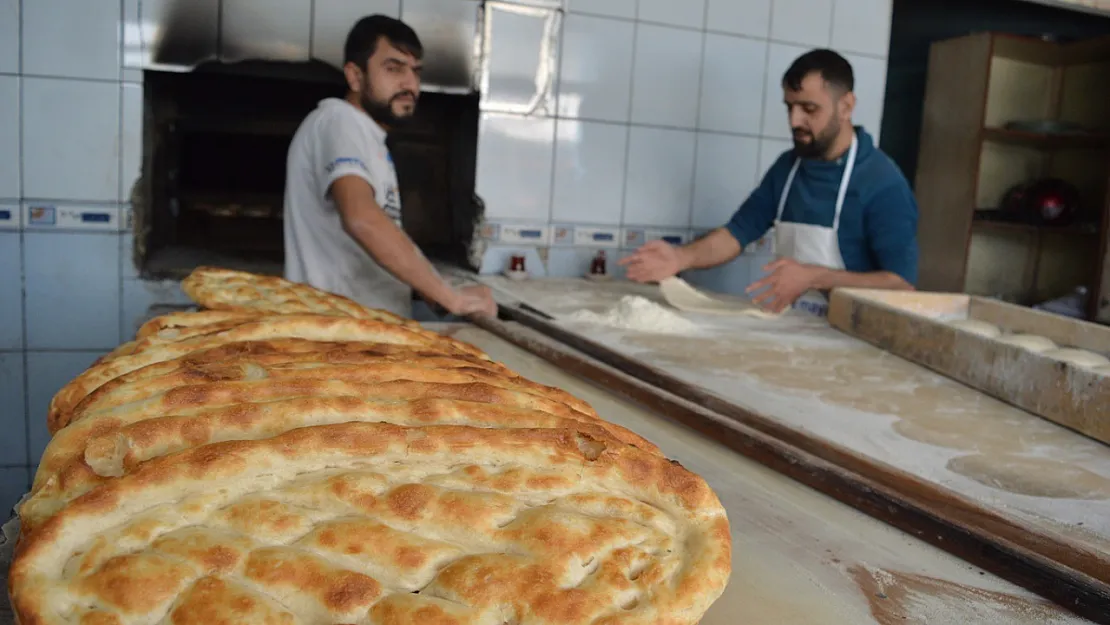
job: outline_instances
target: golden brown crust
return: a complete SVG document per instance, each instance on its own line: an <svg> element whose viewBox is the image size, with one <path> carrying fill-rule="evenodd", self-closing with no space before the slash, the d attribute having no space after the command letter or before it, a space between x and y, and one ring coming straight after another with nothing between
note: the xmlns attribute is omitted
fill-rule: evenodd
<svg viewBox="0 0 1110 625"><path fill-rule="evenodd" d="M48 427L51 433L55 433L68 422L70 413L84 397L111 379L148 365L173 359L197 351L236 342L296 338L328 342L343 341L375 342L452 349L465 354L486 357L481 351L460 341L424 330L419 330L373 320L318 316L285 315L263 318L210 334L204 334L170 342L159 342L156 334L141 341L131 354L100 362L81 374L57 393L51 402L48 413Z"/></svg>
<svg viewBox="0 0 1110 625"><path fill-rule="evenodd" d="M198 326L236 321L241 324L267 315L262 312L243 312L216 310L202 310L195 312L179 312L169 313L149 320L140 327L136 335L136 339L143 339L165 330L187 328Z"/></svg>
<svg viewBox="0 0 1110 625"><path fill-rule="evenodd" d="M614 446L568 429L488 429L460 426L403 427L378 423L346 423L300 428L270 439L216 443L154 459L74 500L21 543L11 570L10 587L15 609L24 624L76 623L84 617L156 620L171 610L185 623L219 620L325 623L357 622L375 614L397 623L420 622L417 612L447 622L533 625L595 623L695 623L726 586L730 571L731 545L725 511L704 481L673 462L628 446Z"/></svg>
<svg viewBox="0 0 1110 625"><path fill-rule="evenodd" d="M281 314L311 314L345 316L364 319L372 319L400 325L419 327L417 323L383 310L369 309L343 296L325 292L307 285L291 282L278 277L258 275L214 267L200 267L193 271L182 283L182 288L191 299L206 309L235 312Z"/></svg>
<svg viewBox="0 0 1110 625"><path fill-rule="evenodd" d="M512 429L529 428L574 429L614 445L629 444L652 453L659 453L657 447L630 431L611 423L579 415L559 417L546 412L513 406L452 399L383 399L369 400L348 396L300 396L266 402L240 403L133 421L120 416L77 423L61 431L50 443L36 475L36 488L20 510L26 532L34 531L43 521L73 499L113 477L132 472L143 462L193 447L231 440L253 440L275 436L296 428L350 422L380 422L409 426L436 425L466 425L475 427Z"/></svg>

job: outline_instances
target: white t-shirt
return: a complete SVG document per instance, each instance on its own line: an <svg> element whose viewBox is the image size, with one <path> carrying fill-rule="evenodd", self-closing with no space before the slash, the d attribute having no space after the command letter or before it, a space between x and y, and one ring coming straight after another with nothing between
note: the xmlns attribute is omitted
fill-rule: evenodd
<svg viewBox="0 0 1110 625"><path fill-rule="evenodd" d="M373 187L377 203L397 225L401 226L401 204L396 173L386 142L386 132L364 112L342 99L330 98L321 101L316 109L308 115L294 135L288 154L284 207L285 278L348 297L368 307L384 309L411 318L411 288L384 269L344 230L338 208L329 191L332 183L344 175L360 176Z"/></svg>

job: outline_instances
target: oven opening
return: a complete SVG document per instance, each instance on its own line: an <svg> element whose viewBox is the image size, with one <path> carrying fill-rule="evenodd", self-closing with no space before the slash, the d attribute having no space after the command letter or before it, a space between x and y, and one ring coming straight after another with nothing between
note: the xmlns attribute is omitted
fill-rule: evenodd
<svg viewBox="0 0 1110 625"><path fill-rule="evenodd" d="M197 266L210 264L280 276L283 269L283 200L287 151L296 129L322 98L344 96L343 74L323 62L298 63L251 61L233 64L210 62L188 72L147 71L144 80L144 147L142 175L132 195L135 263L143 277L154 279L181 279ZM483 207L474 192L479 108L479 94L462 95L424 92L413 122L390 133L388 143L397 170L402 199L404 229L431 260L471 268L468 254Z"/></svg>

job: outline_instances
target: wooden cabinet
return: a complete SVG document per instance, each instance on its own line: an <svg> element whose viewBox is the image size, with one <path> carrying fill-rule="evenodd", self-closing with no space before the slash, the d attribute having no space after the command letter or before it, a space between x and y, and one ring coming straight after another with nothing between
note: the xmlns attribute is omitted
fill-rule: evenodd
<svg viewBox="0 0 1110 625"><path fill-rule="evenodd" d="M1000 33L980 33L934 43L931 48L915 191L919 202L920 289L991 296L1027 305L1066 295L1081 285L1091 294L1085 316L1110 324L1110 270L1106 239L1110 193L1110 38L1064 44ZM1072 222L1052 225L1030 219L1031 211L1005 209L1004 196L1020 185L1047 178L1062 180L1078 194L1078 211Z"/></svg>

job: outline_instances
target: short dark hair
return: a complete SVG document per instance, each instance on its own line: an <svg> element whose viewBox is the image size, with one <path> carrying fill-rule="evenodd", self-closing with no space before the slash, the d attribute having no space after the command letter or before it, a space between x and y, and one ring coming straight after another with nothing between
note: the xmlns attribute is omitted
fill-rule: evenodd
<svg viewBox="0 0 1110 625"><path fill-rule="evenodd" d="M375 14L360 19L352 28L347 37L344 48L344 64L352 62L364 69L370 57L375 53L378 42L383 38L396 48L420 60L423 55L423 47L415 31L402 21L385 15Z"/></svg>
<svg viewBox="0 0 1110 625"><path fill-rule="evenodd" d="M827 84L845 92L854 91L854 76L851 64L841 55L831 49L814 49L802 55L796 59L783 75L782 84L792 91L800 91L803 80L812 73L817 72Z"/></svg>

